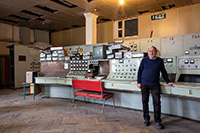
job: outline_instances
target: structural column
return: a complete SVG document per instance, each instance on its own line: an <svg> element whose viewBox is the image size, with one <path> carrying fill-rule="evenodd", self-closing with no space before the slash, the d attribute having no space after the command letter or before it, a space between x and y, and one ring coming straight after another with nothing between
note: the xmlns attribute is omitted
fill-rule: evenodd
<svg viewBox="0 0 200 133"><path fill-rule="evenodd" d="M98 16L94 14L89 12L90 13L84 13L84 15L86 19L86 44L96 44L97 42L97 18Z"/></svg>

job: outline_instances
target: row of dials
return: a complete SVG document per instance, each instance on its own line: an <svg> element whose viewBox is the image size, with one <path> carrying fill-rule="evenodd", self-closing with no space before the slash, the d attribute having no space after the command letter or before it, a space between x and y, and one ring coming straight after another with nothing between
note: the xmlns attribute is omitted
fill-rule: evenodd
<svg viewBox="0 0 200 133"><path fill-rule="evenodd" d="M71 67L87 67L89 65L87 64L71 64Z"/></svg>
<svg viewBox="0 0 200 133"><path fill-rule="evenodd" d="M186 64L190 64L188 63L193 64L195 63L195 60L194 59L190 59L189 61L189 59L185 59L184 62Z"/></svg>
<svg viewBox="0 0 200 133"><path fill-rule="evenodd" d="M74 60L70 62L72 63L70 64L75 63L88 63L88 61L86 60Z"/></svg>
<svg viewBox="0 0 200 133"><path fill-rule="evenodd" d="M136 71L138 70L134 68L132 69L115 69L115 73L116 72L120 71L118 72L122 71L120 72L127 71L131 71L129 72Z"/></svg>
<svg viewBox="0 0 200 133"><path fill-rule="evenodd" d="M89 69L87 68L71 68L71 71L87 71Z"/></svg>
<svg viewBox="0 0 200 133"><path fill-rule="evenodd" d="M125 79L123 78L128 79L126 78L130 79L134 79L134 77L132 76L112 76L113 80L114 79L118 78L116 79L123 79L121 78Z"/></svg>
<svg viewBox="0 0 200 133"><path fill-rule="evenodd" d="M113 75L131 75L129 76L133 75L136 75L136 73L113 73Z"/></svg>
<svg viewBox="0 0 200 133"><path fill-rule="evenodd" d="M88 69L88 61L86 60L75 60L71 61L71 66L70 64L71 68L71 71L87 71Z"/></svg>
<svg viewBox="0 0 200 133"><path fill-rule="evenodd" d="M115 67L138 67L134 64L126 65L122 65L118 64L120 65L115 65Z"/></svg>

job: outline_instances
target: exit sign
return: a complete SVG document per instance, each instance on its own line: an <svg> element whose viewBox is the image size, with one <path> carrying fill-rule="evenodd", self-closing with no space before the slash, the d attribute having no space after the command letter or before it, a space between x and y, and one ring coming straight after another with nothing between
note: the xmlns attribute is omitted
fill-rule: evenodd
<svg viewBox="0 0 200 133"><path fill-rule="evenodd" d="M151 20L157 20L166 18L166 13L162 13L162 14L153 15L151 16Z"/></svg>

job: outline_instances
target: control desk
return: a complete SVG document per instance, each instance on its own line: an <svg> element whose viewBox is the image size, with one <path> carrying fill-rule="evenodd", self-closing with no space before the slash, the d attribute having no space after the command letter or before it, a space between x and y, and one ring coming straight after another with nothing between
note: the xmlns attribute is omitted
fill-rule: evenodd
<svg viewBox="0 0 200 133"><path fill-rule="evenodd" d="M105 88L110 89L124 91L122 90L128 91L132 91L136 90L137 91L141 91L133 84L136 84L137 76L138 69L142 58L132 58L130 59L114 59L110 60L110 72L106 80L102 80L104 83Z"/></svg>

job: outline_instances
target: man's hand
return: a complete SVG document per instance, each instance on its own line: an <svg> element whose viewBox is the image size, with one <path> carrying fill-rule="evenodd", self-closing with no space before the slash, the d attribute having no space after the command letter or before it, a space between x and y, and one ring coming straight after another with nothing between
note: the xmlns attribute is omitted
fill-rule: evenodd
<svg viewBox="0 0 200 133"><path fill-rule="evenodd" d="M174 87L175 84L171 82L169 82L168 85L172 87Z"/></svg>
<svg viewBox="0 0 200 133"><path fill-rule="evenodd" d="M137 84L137 86L140 90L142 85L142 84Z"/></svg>

